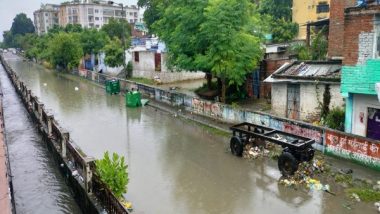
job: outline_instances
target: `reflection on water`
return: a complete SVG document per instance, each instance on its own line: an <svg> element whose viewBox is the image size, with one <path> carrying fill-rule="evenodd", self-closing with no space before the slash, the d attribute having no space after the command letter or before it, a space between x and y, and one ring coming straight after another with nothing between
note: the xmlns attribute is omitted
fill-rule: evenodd
<svg viewBox="0 0 380 214"><path fill-rule="evenodd" d="M3 100L6 138L8 144L10 159L16 206L17 213L81 213L62 177L53 159L49 154L46 145L41 138L30 119L27 113L5 73L0 65L0 80L4 96Z"/></svg>
<svg viewBox="0 0 380 214"><path fill-rule="evenodd" d="M279 186L277 181L280 176L276 162L272 160L264 160L248 161L232 156L228 150L228 139L213 136L203 129L189 124L172 116L149 107L139 108L126 108L123 96L107 95L103 89L86 80L65 74L49 71L37 65L30 65L17 59L9 60L11 65L33 92L40 97L47 107L52 109L57 119L61 122L62 126L69 130L73 139L82 149L87 154L100 159L105 151L116 152L126 156L129 166L130 181L126 198L133 202L136 212L151 213L287 213L346 213L347 209L340 205L344 202L344 197L337 197L321 192L308 193ZM363 213L371 211L372 207L364 204L357 207ZM74 87L79 87L79 91L75 91Z"/></svg>

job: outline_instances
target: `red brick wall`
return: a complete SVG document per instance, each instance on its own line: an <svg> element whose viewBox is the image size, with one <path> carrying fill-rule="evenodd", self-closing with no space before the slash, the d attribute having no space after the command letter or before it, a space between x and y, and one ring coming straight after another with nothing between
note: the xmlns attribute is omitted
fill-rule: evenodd
<svg viewBox="0 0 380 214"><path fill-rule="evenodd" d="M331 0L330 3L330 18L329 31L329 35L328 54L329 58L334 57L342 57L343 55L344 27L344 8L353 6L356 4L356 0Z"/></svg>
<svg viewBox="0 0 380 214"><path fill-rule="evenodd" d="M359 39L359 34L363 32L369 32L373 31L373 14L361 15L353 15L349 14L345 16L344 33L343 58L344 57L343 61L343 65L356 65L358 61Z"/></svg>

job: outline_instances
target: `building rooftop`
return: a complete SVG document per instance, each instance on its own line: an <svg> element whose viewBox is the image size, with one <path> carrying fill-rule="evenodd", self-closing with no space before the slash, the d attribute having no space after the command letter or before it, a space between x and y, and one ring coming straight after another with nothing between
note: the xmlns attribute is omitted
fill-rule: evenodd
<svg viewBox="0 0 380 214"><path fill-rule="evenodd" d="M308 81L308 82L317 80L319 81L340 82L341 74L341 61L293 61L295 62L286 63L277 70L269 77L264 82L292 82L299 81L303 82Z"/></svg>

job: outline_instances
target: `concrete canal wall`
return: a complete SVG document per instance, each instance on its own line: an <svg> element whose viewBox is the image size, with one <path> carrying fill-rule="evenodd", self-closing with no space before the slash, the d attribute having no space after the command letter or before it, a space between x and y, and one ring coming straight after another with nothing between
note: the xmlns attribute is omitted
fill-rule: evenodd
<svg viewBox="0 0 380 214"><path fill-rule="evenodd" d="M229 123L233 123L248 122L269 127L275 129L302 136L313 139L316 141L315 148L327 154L353 161L380 171L380 142L359 136L338 131L319 126L315 126L311 124L293 120L261 112L251 111L247 109L237 108L222 103L204 100L197 97L194 97L173 91L164 90L151 86L130 81L123 79L119 79L122 92L133 88L137 88L145 95L155 100L177 108L183 108L188 111L211 119ZM77 70L72 73L103 85L107 79L113 78L113 77L86 70Z"/></svg>
<svg viewBox="0 0 380 214"><path fill-rule="evenodd" d="M0 201L0 205L1 213L8 214L15 213L15 204L13 192L13 186L12 181L10 164L9 159L7 146L5 136L4 124L3 105L3 95L2 90L0 84L0 197L2 197Z"/></svg>
<svg viewBox="0 0 380 214"><path fill-rule="evenodd" d="M38 129L42 135L44 140L57 163L61 172L64 176L68 184L71 188L74 194L75 199L84 213L103 213L103 208L109 213L128 213L121 203L105 185L95 173L96 169L94 162L94 158L86 156L76 145L72 140L69 133L63 128L59 124L49 112L45 109L44 104L40 102L38 97L34 96L33 94L20 79L0 54L0 60L10 79L25 106L33 119L38 126Z"/></svg>

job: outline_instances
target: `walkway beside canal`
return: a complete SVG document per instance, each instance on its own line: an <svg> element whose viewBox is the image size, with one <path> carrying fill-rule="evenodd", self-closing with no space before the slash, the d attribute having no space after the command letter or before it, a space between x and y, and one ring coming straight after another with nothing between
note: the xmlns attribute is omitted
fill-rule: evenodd
<svg viewBox="0 0 380 214"><path fill-rule="evenodd" d="M2 101L3 96L1 88L0 89L0 207L1 213L7 214L12 213L11 193L10 172L8 172L8 156L7 147L4 134L4 128L3 107L3 99Z"/></svg>

